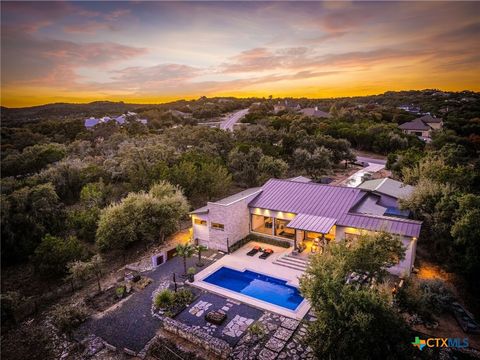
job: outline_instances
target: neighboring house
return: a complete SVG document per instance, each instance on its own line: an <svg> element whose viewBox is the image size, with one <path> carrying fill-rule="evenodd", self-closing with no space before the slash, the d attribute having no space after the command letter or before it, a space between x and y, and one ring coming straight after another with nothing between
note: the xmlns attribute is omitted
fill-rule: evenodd
<svg viewBox="0 0 480 360"><path fill-rule="evenodd" d="M147 124L148 121L145 119L140 119L135 116L138 115L134 112L130 112L130 111L125 114L123 114L114 118L109 116L105 116L101 118L97 118L91 117L85 120L84 122L84 126L88 129L92 128L96 125L100 123L104 123L108 122L113 121L117 122L117 124L122 125L124 124L128 116L134 117L136 121L137 121L143 124Z"/></svg>
<svg viewBox="0 0 480 360"><path fill-rule="evenodd" d="M318 109L318 107L313 107L315 108L305 108L299 111L304 115L307 116L322 118L329 118L330 116L330 114L321 110Z"/></svg>
<svg viewBox="0 0 480 360"><path fill-rule="evenodd" d="M286 99L282 102L279 101L275 106L274 104L274 113L277 113L281 111L287 110L287 109L295 111L299 111L301 108L300 104L290 101L287 99Z"/></svg>
<svg viewBox="0 0 480 360"><path fill-rule="evenodd" d="M252 188L216 202L209 202L206 206L191 212L194 239L199 243L215 249L227 252L230 246L251 234L288 241L295 247L301 242L308 243L320 238L324 241L340 240L355 241L360 234L384 231L399 236L406 249L405 259L395 267L388 269L392 273L398 275L409 275L414 263L417 239L420 232L421 222L387 215L381 212L382 206L377 204L379 196L370 190L338 186L324 185L311 182L299 181L270 179L260 188ZM376 213L364 212L365 208L370 212L374 205L380 206Z"/></svg>
<svg viewBox="0 0 480 360"><path fill-rule="evenodd" d="M404 111L416 114L420 114L421 113L421 109L418 107L414 105L401 105L397 107L399 108L398 109L404 110Z"/></svg>
<svg viewBox="0 0 480 360"><path fill-rule="evenodd" d="M409 134L413 134L426 141L430 141L431 137L432 130L437 130L442 128L443 122L441 118L432 117L432 116L428 114L421 117L415 119L409 122L404 123L399 125L399 129L403 130L404 133Z"/></svg>

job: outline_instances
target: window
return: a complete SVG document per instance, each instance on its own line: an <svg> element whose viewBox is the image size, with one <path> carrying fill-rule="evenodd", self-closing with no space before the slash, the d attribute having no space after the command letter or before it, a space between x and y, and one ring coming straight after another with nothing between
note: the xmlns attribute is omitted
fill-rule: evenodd
<svg viewBox="0 0 480 360"><path fill-rule="evenodd" d="M275 235L281 237L292 239L294 239L295 235L295 230L292 228L287 227L288 223L292 220L287 220L279 219L275 218Z"/></svg>
<svg viewBox="0 0 480 360"><path fill-rule="evenodd" d="M205 220L198 219L194 219L194 224L199 225L207 226L207 221Z"/></svg>
<svg viewBox="0 0 480 360"><path fill-rule="evenodd" d="M213 223L212 221L211 226L211 228L213 229L222 230L223 232L224 228L224 224L217 223Z"/></svg>
<svg viewBox="0 0 480 360"><path fill-rule="evenodd" d="M258 232L270 235L274 234L273 233L273 222L271 217L266 217L258 215L252 214L251 221L252 232L253 231Z"/></svg>

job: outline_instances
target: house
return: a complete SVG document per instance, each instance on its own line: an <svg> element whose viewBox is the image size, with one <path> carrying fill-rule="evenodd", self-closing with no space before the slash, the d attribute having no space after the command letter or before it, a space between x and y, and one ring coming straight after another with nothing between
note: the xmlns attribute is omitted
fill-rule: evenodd
<svg viewBox="0 0 480 360"><path fill-rule="evenodd" d="M267 238L287 241L295 248L301 243L308 244L319 240L326 241L344 240L353 242L362 234L383 231L399 236L406 249L405 260L388 270L395 275L409 275L415 259L416 243L420 232L421 222L385 214L385 207L378 203L378 195L371 190L319 184L310 182L291 180L270 179L262 187L249 189L216 202L208 202L206 206L191 212L193 236L196 242L218 250L228 252L230 247L250 234ZM380 208L375 211L375 205Z"/></svg>
<svg viewBox="0 0 480 360"><path fill-rule="evenodd" d="M122 114L116 117L105 116L101 118L97 118L91 117L85 120L84 123L85 128L90 129L100 123L106 123L111 121L115 121L116 123L120 125L124 125L127 118L128 117L134 118L136 121L141 123L145 125L148 123L147 119L141 119L137 118L137 114L134 112L130 112L130 111L125 114Z"/></svg>
<svg viewBox="0 0 480 360"><path fill-rule="evenodd" d="M433 130L437 130L442 128L443 122L441 118L437 118L428 114L423 116L402 124L398 126L404 133L409 134L415 135L424 140L425 141L429 141L431 138L431 134Z"/></svg>
<svg viewBox="0 0 480 360"><path fill-rule="evenodd" d="M318 107L313 107L315 108L305 108L299 111L303 114L303 115L308 116L320 118L329 118L331 115L328 113L318 109Z"/></svg>
<svg viewBox="0 0 480 360"><path fill-rule="evenodd" d="M404 199L410 196L414 189L414 187L389 178L381 178L383 179L368 180L359 185L358 188L368 191L370 191L370 197L375 200L376 209L383 215L408 218L411 213L407 210L400 210L398 202L399 199Z"/></svg>
<svg viewBox="0 0 480 360"><path fill-rule="evenodd" d="M290 101L287 99L286 99L282 102L278 101L276 105L274 105L274 113L279 113L277 112L288 110L299 111L301 108L300 104Z"/></svg>

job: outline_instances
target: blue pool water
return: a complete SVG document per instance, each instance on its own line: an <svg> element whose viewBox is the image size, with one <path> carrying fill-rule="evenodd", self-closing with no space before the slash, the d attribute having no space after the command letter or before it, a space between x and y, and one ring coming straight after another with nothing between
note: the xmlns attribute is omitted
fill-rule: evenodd
<svg viewBox="0 0 480 360"><path fill-rule="evenodd" d="M297 288L286 284L286 281L257 273L252 271L246 270L242 272L225 267L222 267L203 280L208 283L260 300L291 310L295 310L304 299Z"/></svg>

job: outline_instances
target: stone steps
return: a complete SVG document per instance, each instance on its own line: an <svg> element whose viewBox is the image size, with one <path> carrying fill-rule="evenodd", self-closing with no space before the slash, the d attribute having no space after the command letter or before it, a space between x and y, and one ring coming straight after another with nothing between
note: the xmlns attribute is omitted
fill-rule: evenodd
<svg viewBox="0 0 480 360"><path fill-rule="evenodd" d="M308 262L302 259L298 259L287 255L284 255L273 262L274 264L301 271L306 271L308 264Z"/></svg>

